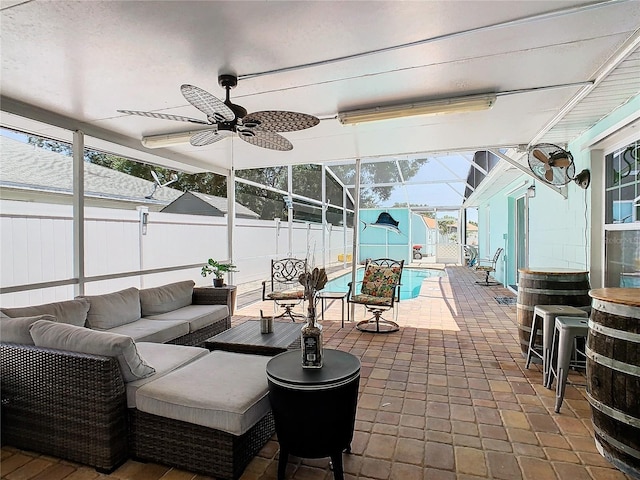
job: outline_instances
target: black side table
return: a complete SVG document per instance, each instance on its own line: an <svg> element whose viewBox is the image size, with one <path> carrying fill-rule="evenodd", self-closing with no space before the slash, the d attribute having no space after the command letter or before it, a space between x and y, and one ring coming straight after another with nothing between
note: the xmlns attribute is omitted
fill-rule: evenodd
<svg viewBox="0 0 640 480"><path fill-rule="evenodd" d="M277 355L268 362L266 368L269 387L269 397L272 408L280 450L278 469L278 480L284 480L286 467L289 454L305 458L331 457L335 480L344 480L342 457L343 450L350 452L350 447L353 436L360 376L360 362L358 358L346 352L330 349L324 349L323 367L317 370L303 369L301 351L297 349Z"/></svg>

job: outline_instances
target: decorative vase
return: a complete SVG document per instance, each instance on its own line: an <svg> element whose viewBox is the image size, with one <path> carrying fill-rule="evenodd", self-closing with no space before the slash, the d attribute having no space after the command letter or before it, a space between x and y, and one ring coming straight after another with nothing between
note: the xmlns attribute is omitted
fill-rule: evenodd
<svg viewBox="0 0 640 480"><path fill-rule="evenodd" d="M307 311L307 323L302 327L301 332L302 362L302 368L317 369L322 367L323 355L323 340L322 325L318 324L316 320L316 312L314 306L310 306Z"/></svg>
<svg viewBox="0 0 640 480"><path fill-rule="evenodd" d="M214 277L213 280L213 286L216 287L223 287L224 285L224 279L222 278Z"/></svg>

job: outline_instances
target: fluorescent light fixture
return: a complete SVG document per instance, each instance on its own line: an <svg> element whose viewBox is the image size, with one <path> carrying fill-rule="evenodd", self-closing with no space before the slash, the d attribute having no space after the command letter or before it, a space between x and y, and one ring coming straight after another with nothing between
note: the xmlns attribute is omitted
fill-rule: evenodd
<svg viewBox="0 0 640 480"><path fill-rule="evenodd" d="M460 113L490 109L496 101L496 94L483 94L478 95L420 102L415 103L391 106L385 106L366 109L343 112L338 113L338 119L343 124L355 124L365 122L384 120L419 115L433 115L453 113Z"/></svg>
<svg viewBox="0 0 640 480"><path fill-rule="evenodd" d="M169 134L162 134L142 137L141 141L143 146L150 149L162 148L186 144L189 144L192 136L202 130L191 130L193 131L188 131ZM210 130L216 126L213 126L205 130Z"/></svg>

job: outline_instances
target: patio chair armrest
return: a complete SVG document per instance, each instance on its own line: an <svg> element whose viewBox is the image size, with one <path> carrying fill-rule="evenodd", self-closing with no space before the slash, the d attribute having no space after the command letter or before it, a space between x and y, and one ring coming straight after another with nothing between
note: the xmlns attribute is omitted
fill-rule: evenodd
<svg viewBox="0 0 640 480"><path fill-rule="evenodd" d="M478 270L480 269L484 270L489 269L493 269L495 268L494 264L492 260L486 260L484 261L477 261L475 265L474 264L474 269Z"/></svg>
<svg viewBox="0 0 640 480"><path fill-rule="evenodd" d="M347 302L350 302L350 300L355 293L358 284L362 284L362 281L356 281L354 286L354 282L348 282L347 284L348 288L347 297L346 296Z"/></svg>

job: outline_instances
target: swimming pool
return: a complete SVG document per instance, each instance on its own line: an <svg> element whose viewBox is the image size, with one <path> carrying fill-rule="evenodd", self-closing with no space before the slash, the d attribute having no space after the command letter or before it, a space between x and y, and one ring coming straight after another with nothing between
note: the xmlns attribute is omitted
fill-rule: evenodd
<svg viewBox="0 0 640 480"><path fill-rule="evenodd" d="M415 269L403 268L400 290L400 300L415 298L419 295L420 289L424 278L439 277L446 276L443 271L432 269ZM351 280L351 273L348 273L331 280L325 286L324 291L331 292L348 292L348 284ZM364 269L360 267L357 271L357 281L361 281L364 274Z"/></svg>

